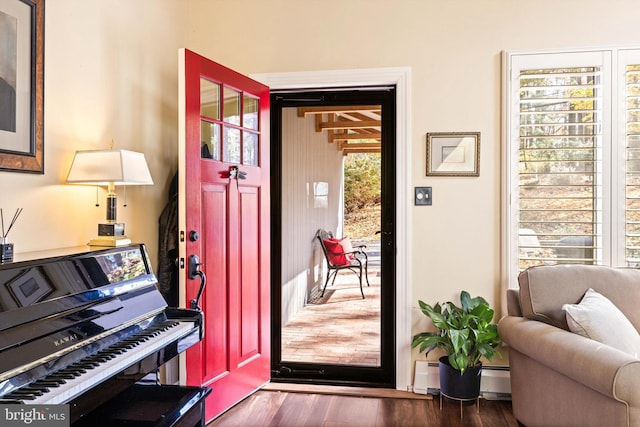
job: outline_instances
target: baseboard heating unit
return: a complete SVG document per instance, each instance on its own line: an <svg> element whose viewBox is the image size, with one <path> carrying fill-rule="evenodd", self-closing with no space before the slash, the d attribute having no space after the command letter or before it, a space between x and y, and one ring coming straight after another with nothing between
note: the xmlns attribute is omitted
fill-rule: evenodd
<svg viewBox="0 0 640 427"><path fill-rule="evenodd" d="M488 400L509 400L511 397L510 374L508 367L498 366L483 366L482 371L480 396ZM416 361L413 389L413 392L419 394L439 394L439 373L438 362Z"/></svg>

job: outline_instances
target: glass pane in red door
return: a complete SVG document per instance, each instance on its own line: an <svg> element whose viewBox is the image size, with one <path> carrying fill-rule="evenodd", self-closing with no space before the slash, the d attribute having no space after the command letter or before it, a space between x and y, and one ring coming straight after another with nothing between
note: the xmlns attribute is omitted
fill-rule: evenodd
<svg viewBox="0 0 640 427"><path fill-rule="evenodd" d="M201 120L201 158L207 158L215 160L220 160L220 125L217 123L212 123L205 120Z"/></svg>
<svg viewBox="0 0 640 427"><path fill-rule="evenodd" d="M243 126L250 129L254 130L258 130L258 122L259 104L259 100L245 94L243 100Z"/></svg>
<svg viewBox="0 0 640 427"><path fill-rule="evenodd" d="M211 119L220 120L220 86L217 84L205 79L200 78L200 106L201 115Z"/></svg>
<svg viewBox="0 0 640 427"><path fill-rule="evenodd" d="M232 128L228 126L224 126L223 154L223 161L231 163L235 163L239 164L241 161L241 150L240 129Z"/></svg>
<svg viewBox="0 0 640 427"><path fill-rule="evenodd" d="M223 113L225 122L235 125L240 125L240 106L241 108L240 99L240 94L239 92L227 87L224 87L224 104Z"/></svg>
<svg viewBox="0 0 640 427"><path fill-rule="evenodd" d="M247 130L244 130L243 149L243 164L247 165L258 166L258 143L259 139L258 134L251 132Z"/></svg>

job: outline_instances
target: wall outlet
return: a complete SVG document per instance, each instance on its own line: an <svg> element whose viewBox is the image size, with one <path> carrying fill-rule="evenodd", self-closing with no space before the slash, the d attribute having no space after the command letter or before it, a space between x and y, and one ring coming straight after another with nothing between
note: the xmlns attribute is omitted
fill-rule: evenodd
<svg viewBox="0 0 640 427"><path fill-rule="evenodd" d="M414 202L415 205L432 205L432 187L415 187Z"/></svg>

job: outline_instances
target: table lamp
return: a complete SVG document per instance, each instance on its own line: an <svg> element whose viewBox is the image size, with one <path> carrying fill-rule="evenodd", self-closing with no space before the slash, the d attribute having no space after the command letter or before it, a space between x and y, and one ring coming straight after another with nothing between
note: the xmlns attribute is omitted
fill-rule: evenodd
<svg viewBox="0 0 640 427"><path fill-rule="evenodd" d="M115 190L115 186L142 185L149 185L153 184L151 176L143 153L124 150L98 150L76 151L66 182L72 184L87 184L101 186L107 186L106 223L98 224L98 236L89 242L89 246L106 246L110 247L126 245L132 242L124 235L124 223L117 223L117 196Z"/></svg>

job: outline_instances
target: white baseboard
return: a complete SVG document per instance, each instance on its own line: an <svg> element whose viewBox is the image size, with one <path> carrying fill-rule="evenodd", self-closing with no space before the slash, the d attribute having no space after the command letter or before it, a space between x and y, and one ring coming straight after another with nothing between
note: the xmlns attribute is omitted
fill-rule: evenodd
<svg viewBox="0 0 640 427"><path fill-rule="evenodd" d="M510 373L508 367L483 366L481 381L481 396L486 399L507 399L511 396ZM439 394L439 371L438 362L416 361L413 389L413 392L419 394Z"/></svg>

